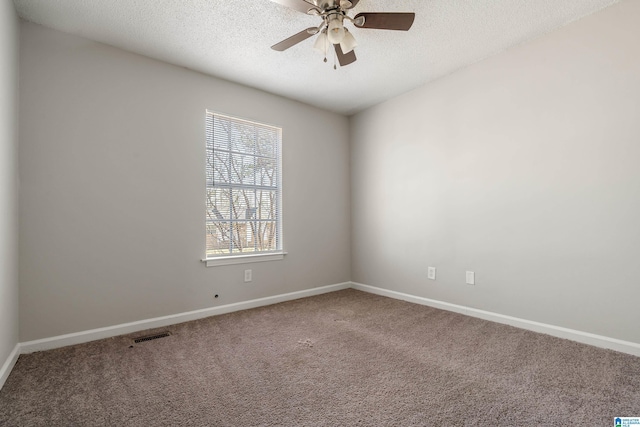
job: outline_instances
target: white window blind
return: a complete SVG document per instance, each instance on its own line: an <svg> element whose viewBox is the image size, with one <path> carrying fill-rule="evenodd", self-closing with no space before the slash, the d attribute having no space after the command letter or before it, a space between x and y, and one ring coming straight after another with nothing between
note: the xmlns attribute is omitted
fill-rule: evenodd
<svg viewBox="0 0 640 427"><path fill-rule="evenodd" d="M281 128L245 120L207 111L206 118L206 258L276 253L282 251L281 170Z"/></svg>

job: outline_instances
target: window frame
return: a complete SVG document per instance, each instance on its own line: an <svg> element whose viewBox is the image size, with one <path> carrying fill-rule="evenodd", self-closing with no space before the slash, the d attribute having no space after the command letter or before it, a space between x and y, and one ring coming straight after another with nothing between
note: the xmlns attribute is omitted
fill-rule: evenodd
<svg viewBox="0 0 640 427"><path fill-rule="evenodd" d="M209 219L206 213L204 218L205 232L205 256L202 260L208 267L237 264L259 262L282 260L286 254L284 250L283 230L282 187L282 148L283 142L282 133L282 127L253 120L214 111L207 109L205 115L205 212L209 209L208 200L208 193L211 188L247 189L247 184L235 184L226 182L221 186L216 187L215 182L210 183L207 174L209 167L209 151L207 147L209 139L214 137L210 133L214 130L216 117L238 123L244 123L261 128L272 128L277 132L276 153L276 195L275 199L276 209L275 221L276 225L276 249L267 251L228 253L217 255L208 255L207 240L208 236L207 227ZM256 184L250 187L259 188ZM211 127L208 120L212 120ZM215 143L211 150L215 150Z"/></svg>

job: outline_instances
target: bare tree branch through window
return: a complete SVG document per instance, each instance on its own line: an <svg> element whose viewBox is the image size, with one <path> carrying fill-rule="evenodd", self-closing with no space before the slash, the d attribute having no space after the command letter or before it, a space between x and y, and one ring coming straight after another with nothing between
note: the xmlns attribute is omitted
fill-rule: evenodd
<svg viewBox="0 0 640 427"><path fill-rule="evenodd" d="M207 158L206 169L206 257L226 255L281 251L281 178L280 173L281 129L275 127L213 113L207 111L206 130L207 134L206 143Z"/></svg>

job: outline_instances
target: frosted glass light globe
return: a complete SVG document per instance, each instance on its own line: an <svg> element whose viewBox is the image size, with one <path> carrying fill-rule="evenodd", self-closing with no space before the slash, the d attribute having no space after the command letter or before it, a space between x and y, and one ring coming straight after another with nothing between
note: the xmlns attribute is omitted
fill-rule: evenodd
<svg viewBox="0 0 640 427"><path fill-rule="evenodd" d="M328 26L328 31L327 35L330 43L335 44L339 44L343 39L345 34L345 30L342 24L342 20L338 18L334 18L336 19L331 20Z"/></svg>

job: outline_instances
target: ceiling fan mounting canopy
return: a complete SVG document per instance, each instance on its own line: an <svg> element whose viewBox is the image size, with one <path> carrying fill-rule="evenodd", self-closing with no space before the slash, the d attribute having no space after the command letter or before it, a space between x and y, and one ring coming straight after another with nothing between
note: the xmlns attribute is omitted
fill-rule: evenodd
<svg viewBox="0 0 640 427"><path fill-rule="evenodd" d="M324 53L326 62L327 49L329 44L333 44L339 64L344 66L355 62L356 58L353 48L358 45L353 36L344 25L344 21L348 21L358 28L382 29L406 31L410 29L415 18L415 13L358 13L353 19L347 13L358 4L360 0L270 0L276 3L292 8L306 14L321 17L322 21L318 27L310 27L272 46L274 50L283 51L305 40L315 34L319 35L314 47Z"/></svg>

